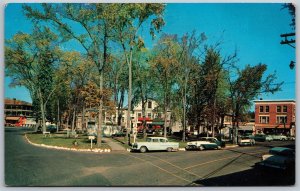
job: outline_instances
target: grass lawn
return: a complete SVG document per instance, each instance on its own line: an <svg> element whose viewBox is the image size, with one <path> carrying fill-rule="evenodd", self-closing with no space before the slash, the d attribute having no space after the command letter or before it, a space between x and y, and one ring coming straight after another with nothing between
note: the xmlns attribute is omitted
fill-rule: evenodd
<svg viewBox="0 0 300 191"><path fill-rule="evenodd" d="M88 136L81 135L79 134L77 138L67 138L66 134L57 134L53 133L52 135L51 133L51 137L44 137L44 135L42 134L27 134L27 138L33 143L39 144L43 144L53 146L63 147L70 148L86 149L90 149L91 145L90 141L88 138ZM104 142L102 142L101 147L101 149L110 149L109 145L108 145ZM77 141L78 145L76 146L73 144L75 140ZM94 142L93 144L93 148L96 148L96 146Z"/></svg>

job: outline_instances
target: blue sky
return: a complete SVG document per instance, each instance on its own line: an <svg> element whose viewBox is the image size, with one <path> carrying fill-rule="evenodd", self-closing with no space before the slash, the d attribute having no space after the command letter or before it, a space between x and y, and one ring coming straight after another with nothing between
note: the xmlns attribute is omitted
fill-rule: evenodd
<svg viewBox="0 0 300 191"><path fill-rule="evenodd" d="M259 96L264 99L295 99L295 80L295 70L290 70L289 66L290 61L295 59L295 50L289 46L280 44L281 39L280 34L292 32L292 30L289 26L291 19L287 9L281 10L281 4L263 3L265 4L251 4L247 3L233 4L216 4L192 3L190 4L174 3L172 4L167 4L164 16L166 24L161 32L165 33L182 35L186 33L190 33L194 30L200 33L204 32L208 38L208 43L214 43L222 39L222 55L230 55L234 50L238 51L239 64L241 68L247 64L254 65L260 63L267 64L268 68L267 73L271 73L277 70L277 77L279 82L284 81L281 92L273 94ZM20 4L9 4L5 10L5 39L9 39L19 31L30 33L32 25L30 21L25 18ZM32 102L28 91L23 87L13 88L9 88L10 79L5 76L5 91L4 96L10 98L15 98L26 101ZM148 34L144 35L146 46L150 47L154 44Z"/></svg>

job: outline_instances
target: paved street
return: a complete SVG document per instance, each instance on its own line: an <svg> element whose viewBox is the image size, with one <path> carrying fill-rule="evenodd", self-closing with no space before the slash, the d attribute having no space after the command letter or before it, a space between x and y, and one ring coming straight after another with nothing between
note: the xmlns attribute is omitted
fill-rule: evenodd
<svg viewBox="0 0 300 191"><path fill-rule="evenodd" d="M200 151L160 152L138 153L132 153L121 151L106 153L82 153L78 152L54 150L33 146L26 142L23 136L23 134L27 129L5 128L5 183L10 186L248 186L262 186L293 185L295 180L295 174L291 172L284 175L280 172L265 170L257 168L253 168L255 163L259 161L261 154L267 152L271 145L281 146L279 145L293 146L295 142L282 142L260 143L253 147L239 147L221 150Z"/></svg>

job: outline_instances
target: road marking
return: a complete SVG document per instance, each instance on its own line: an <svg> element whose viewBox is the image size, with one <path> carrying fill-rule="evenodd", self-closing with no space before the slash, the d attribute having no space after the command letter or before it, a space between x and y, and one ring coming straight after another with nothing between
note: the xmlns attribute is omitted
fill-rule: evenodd
<svg viewBox="0 0 300 191"><path fill-rule="evenodd" d="M144 159L142 159L138 157L133 156L133 155L124 154L122 155L126 155L137 159L148 163L153 166L154 166L163 171L169 174L171 174L171 175L176 177L189 183L194 182L190 180L188 180L177 175L167 170L162 168L157 165L156 165L151 162Z"/></svg>
<svg viewBox="0 0 300 191"><path fill-rule="evenodd" d="M215 160L209 161L203 163L197 164L189 167L183 168L186 170L197 166L201 166L215 162L221 161L224 160L233 158L238 157L245 154L250 155L261 153L264 153L265 151L262 152L261 150L260 152L244 153L242 153L238 155L227 157Z"/></svg>
<svg viewBox="0 0 300 191"><path fill-rule="evenodd" d="M157 159L171 165L172 166L184 171L199 178L202 178L200 176L183 168L173 164L167 161L157 157L145 154L146 155Z"/></svg>

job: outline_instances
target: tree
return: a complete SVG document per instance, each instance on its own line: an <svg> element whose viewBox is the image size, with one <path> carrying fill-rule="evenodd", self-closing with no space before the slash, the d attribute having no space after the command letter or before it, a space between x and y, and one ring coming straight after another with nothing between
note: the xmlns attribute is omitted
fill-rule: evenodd
<svg viewBox="0 0 300 191"><path fill-rule="evenodd" d="M55 68L55 64L58 60L60 53L57 42L58 37L47 27L42 28L36 24L33 33L29 34L19 32L11 39L6 42L5 52L6 74L7 76L11 76L13 79L12 86L20 85L26 87L29 91L35 105L39 105L39 110L41 115L43 131L46 131L46 124L47 104L53 93L56 88L53 83L53 75Z"/></svg>
<svg viewBox="0 0 300 191"><path fill-rule="evenodd" d="M280 88L283 82L279 83L275 83L276 77L276 73L270 74L265 77L264 76L267 69L267 65L263 64L259 64L254 66L247 65L244 69L241 70L237 69L237 79L232 79L234 78L229 79L230 88L229 89L233 115L232 117L233 127L235 131L234 136L234 143L236 143L236 128L238 128L240 119L246 108L251 105L251 101L256 98L259 94L264 93L274 93L281 90Z"/></svg>
<svg viewBox="0 0 300 191"><path fill-rule="evenodd" d="M82 46L90 60L92 60L97 68L99 73L99 88L101 93L103 90L103 71L107 64L108 52L109 34L113 25L110 19L110 16L115 14L114 4L44 4L42 6L42 10L34 9L30 6L24 4L24 9L27 17L32 19L34 21L38 21L40 20L52 23L57 29L64 41L74 40ZM98 120L97 139L97 146L100 147L102 142L101 133L102 132L103 100L100 99ZM74 23L80 26L82 30L78 30L74 27Z"/></svg>
<svg viewBox="0 0 300 191"><path fill-rule="evenodd" d="M164 34L160 39L157 44L154 48L154 54L151 60L151 70L154 75L155 79L159 85L161 90L156 93L161 96L160 103L163 107L165 119L164 124L164 137L166 137L167 131L167 123L168 125L167 116L168 112L170 108L172 91L173 91L173 86L176 82L176 78L173 76L178 72L179 66L178 55L180 51L180 47L178 43L177 36L175 35L168 35Z"/></svg>
<svg viewBox="0 0 300 191"><path fill-rule="evenodd" d="M150 32L153 38L155 35L155 31L159 31L164 24L164 19L163 21L162 15L165 6L162 4L147 4L114 4L114 11L111 19L115 25L114 26L115 38L116 42L120 44L123 51L124 57L126 62L128 66L128 104L127 119L127 123L126 140L128 137L128 133L131 128L131 118L130 114L132 109L132 64L134 48L136 50L140 49L144 47L144 42L142 38L138 34L139 31L143 24L149 19L151 19Z"/></svg>

